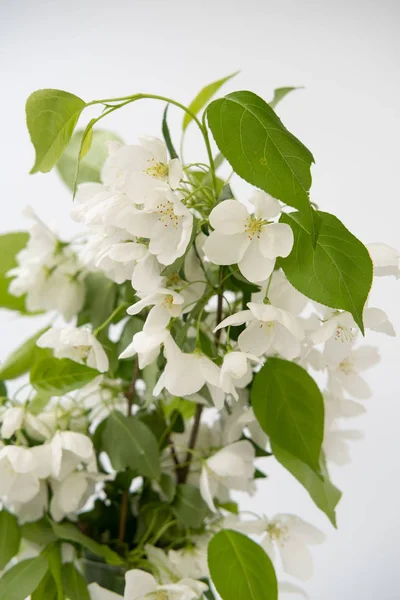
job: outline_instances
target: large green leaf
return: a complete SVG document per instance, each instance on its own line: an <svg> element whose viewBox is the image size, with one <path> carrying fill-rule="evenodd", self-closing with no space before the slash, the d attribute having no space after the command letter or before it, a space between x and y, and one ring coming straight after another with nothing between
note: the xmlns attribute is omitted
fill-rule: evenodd
<svg viewBox="0 0 400 600"><path fill-rule="evenodd" d="M31 596L31 600L59 600L57 587L54 579L51 573L49 571L42 580L39 585L36 589Z"/></svg>
<svg viewBox="0 0 400 600"><path fill-rule="evenodd" d="M87 584L84 578L72 563L67 563L63 565L62 575L63 585L68 600L90 600L90 597Z"/></svg>
<svg viewBox="0 0 400 600"><path fill-rule="evenodd" d="M57 600L64 600L63 571L65 564L63 566L60 546L59 542L46 547L43 553L46 557L48 561L49 569L54 581L56 587L57 593Z"/></svg>
<svg viewBox="0 0 400 600"><path fill-rule="evenodd" d="M325 513L333 525L336 527L336 514L335 509L342 495L342 494L332 483L326 470L323 465L321 469L323 476L317 476L313 470L306 464L272 442L271 446L275 457L281 465L291 473L307 491L318 508Z"/></svg>
<svg viewBox="0 0 400 600"><path fill-rule="evenodd" d="M269 102L269 106L274 109L280 102L283 98L291 92L302 88L296 87L280 87L282 88L277 88L274 90L274 94L273 99Z"/></svg>
<svg viewBox="0 0 400 600"><path fill-rule="evenodd" d="M223 600L277 600L278 596L277 580L273 566L268 556L260 546L243 534L229 530L223 530L214 536L208 546L208 563L213 583Z"/></svg>
<svg viewBox="0 0 400 600"><path fill-rule="evenodd" d="M24 297L17 297L12 295L7 291L10 284L10 278L6 277L7 272L17 266L16 256L22 249L26 247L29 238L29 234L25 232L14 232L0 235L0 307L25 313L25 301Z"/></svg>
<svg viewBox="0 0 400 600"><path fill-rule="evenodd" d="M126 417L118 412L113 412L108 419L102 435L102 444L104 451L108 454L113 466L117 471L129 468L146 477L157 480L160 478L160 459L158 445L156 438L148 427L136 417Z"/></svg>
<svg viewBox="0 0 400 600"><path fill-rule="evenodd" d="M54 396L60 396L74 390L82 387L99 375L98 371L68 359L46 358L33 365L30 374L30 380L33 387L40 392L47 392Z"/></svg>
<svg viewBox="0 0 400 600"><path fill-rule="evenodd" d="M309 191L311 184L310 166L314 161L312 154L295 136L288 131L270 106L263 100L252 92L240 91L228 95L211 103L207 109L208 122L218 147L238 175L247 181L285 203L309 214L310 209L309 198Z"/></svg>
<svg viewBox="0 0 400 600"><path fill-rule="evenodd" d="M103 557L109 564L118 565L124 564L121 557L107 546L99 543L86 536L73 524L69 522L59 523L51 522L51 526L55 535L62 540L75 543L88 550L94 554Z"/></svg>
<svg viewBox="0 0 400 600"><path fill-rule="evenodd" d="M11 380L19 377L30 370L35 361L42 355L43 357L43 350L36 346L36 342L43 333L48 330L48 327L42 329L27 340L19 347L7 357L0 367L0 379L5 380Z"/></svg>
<svg viewBox="0 0 400 600"><path fill-rule="evenodd" d="M373 274L373 267L371 258L365 246L352 234L345 227L336 217L328 213L317 211L322 220L319 235L315 249L313 249L311 231L305 216L297 211L281 215L281 221L290 225L294 234L294 245L291 253L287 258L278 260L291 284L297 289L311 299L330 307L349 311L363 332L363 310L372 284Z"/></svg>
<svg viewBox="0 0 400 600"><path fill-rule="evenodd" d="M0 511L0 570L3 570L8 563L18 552L21 538L21 532L16 517L12 515L5 510Z"/></svg>
<svg viewBox="0 0 400 600"><path fill-rule="evenodd" d="M308 465L316 472L320 471L319 460L323 438L324 424L324 404L322 395L316 383L304 369L295 363L276 358L269 358L264 366L255 376L251 392L251 402L258 421L273 443L277 445Z"/></svg>
<svg viewBox="0 0 400 600"><path fill-rule="evenodd" d="M21 533L23 538L37 545L46 546L51 544L58 539L55 534L49 521L45 518L41 519L41 520L29 523L26 523L21 526Z"/></svg>
<svg viewBox="0 0 400 600"><path fill-rule="evenodd" d="M226 82L235 76L240 72L238 71L233 73L204 87L197 95L188 107L191 112L196 115L204 108L209 101ZM191 114L185 113L183 121L183 129L184 131L192 120Z"/></svg>
<svg viewBox="0 0 400 600"><path fill-rule="evenodd" d="M198 488L189 484L178 484L175 499L172 505L173 510L177 517L186 527L197 528L201 527L208 512L208 508L203 499Z"/></svg>
<svg viewBox="0 0 400 600"><path fill-rule="evenodd" d="M99 129L93 130L90 148L85 156L81 159L77 184L88 182L101 182L101 170L104 163L108 156L108 151L107 142L112 141L121 142L121 138L112 132ZM58 161L56 167L64 183L73 191L77 170L77 166L81 143L83 130L78 130L73 135L68 145Z"/></svg>
<svg viewBox="0 0 400 600"><path fill-rule="evenodd" d="M4 573L0 580L0 598L6 600L25 600L37 588L47 572L48 568L48 562L44 555L38 557L21 561Z"/></svg>
<svg viewBox="0 0 400 600"><path fill-rule="evenodd" d="M26 116L29 133L36 152L36 161L30 173L50 171L60 158L70 139L80 115L86 105L82 99L73 94L61 90L49 89L37 90L29 96L26 105Z"/></svg>

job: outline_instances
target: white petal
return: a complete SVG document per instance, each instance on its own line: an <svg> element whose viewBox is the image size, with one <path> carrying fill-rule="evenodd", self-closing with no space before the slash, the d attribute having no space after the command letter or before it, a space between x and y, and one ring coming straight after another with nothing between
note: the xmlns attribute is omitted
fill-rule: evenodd
<svg viewBox="0 0 400 600"><path fill-rule="evenodd" d="M206 466L203 466L200 477L200 492L203 499L206 503L212 512L216 513L217 511L214 502L213 497L215 493L216 485L214 481L210 479L209 473Z"/></svg>
<svg viewBox="0 0 400 600"><path fill-rule="evenodd" d="M275 349L284 359L288 360L292 360L299 356L301 348L299 337L294 336L290 331L278 323L276 326L275 336L273 345Z"/></svg>
<svg viewBox="0 0 400 600"><path fill-rule="evenodd" d="M278 200L277 200L268 194L258 189L249 200L255 207L255 213L257 218L261 218L267 220L273 219L278 216L281 212L281 208Z"/></svg>
<svg viewBox="0 0 400 600"><path fill-rule="evenodd" d="M109 360L107 355L102 346L95 337L92 341L92 351L90 351L87 360L87 366L97 369L101 373L106 373L109 369Z"/></svg>
<svg viewBox="0 0 400 600"><path fill-rule="evenodd" d="M272 224L264 226L259 238L260 250L263 256L272 260L279 256L284 257L288 256L292 249L294 241L293 231L289 225L284 223L272 223Z"/></svg>
<svg viewBox="0 0 400 600"><path fill-rule="evenodd" d="M124 597L125 600L141 600L149 594L154 593L157 589L157 583L154 577L149 573L138 569L134 569L127 572L125 576L125 581L126 581Z"/></svg>
<svg viewBox="0 0 400 600"><path fill-rule="evenodd" d="M267 326L263 323L254 320L238 337L238 342L240 349L244 352L251 353L256 356L260 356L267 352L273 343L275 336L275 325Z"/></svg>
<svg viewBox="0 0 400 600"><path fill-rule="evenodd" d="M385 312L383 310L376 308L366 308L364 311L364 323L366 327L375 331L379 332L384 333L390 336L396 336L395 331L393 326Z"/></svg>
<svg viewBox="0 0 400 600"><path fill-rule="evenodd" d="M336 330L338 323L337 318L331 318L321 325L315 330L311 332L308 336L311 342L315 345L326 342L328 340L333 336Z"/></svg>
<svg viewBox="0 0 400 600"><path fill-rule="evenodd" d="M204 245L204 250L205 254L210 261L218 265L227 265L239 263L243 256L249 244L249 238L243 233L228 235L221 234L217 231L213 231L207 239Z"/></svg>
<svg viewBox="0 0 400 600"><path fill-rule="evenodd" d="M178 187L179 183L183 176L182 166L179 159L176 158L169 161L168 170L168 181L170 186L174 191Z"/></svg>
<svg viewBox="0 0 400 600"><path fill-rule="evenodd" d="M91 583L88 587L89 594L91 600L123 600L123 597L120 595L110 591L107 589L101 587L96 583Z"/></svg>
<svg viewBox="0 0 400 600"><path fill-rule="evenodd" d="M353 396L358 399L368 399L372 394L371 388L368 384L359 374L355 373L350 373L348 374L340 374L339 380L345 390L349 392Z"/></svg>
<svg viewBox="0 0 400 600"><path fill-rule="evenodd" d="M251 282L257 283L265 281L271 274L273 272L275 261L264 257L260 250L258 237L254 237L250 242L244 254L242 259L238 261L238 266L242 274ZM226 264L233 264L231 263L223 263Z"/></svg>
<svg viewBox="0 0 400 600"><path fill-rule="evenodd" d="M352 354L352 358L357 370L362 371L366 370L374 366L379 363L380 359L379 351L376 347L372 346L364 346L353 350Z"/></svg>
<svg viewBox="0 0 400 600"><path fill-rule="evenodd" d="M214 330L214 332L226 327L231 326L241 325L246 322L252 319L252 314L250 310L243 310L245 311L240 311L226 318L222 321L219 324Z"/></svg>
<svg viewBox="0 0 400 600"><path fill-rule="evenodd" d="M246 222L249 217L249 214L247 208L239 202L235 200L227 200L218 204L212 211L209 218L211 226L220 234L228 235L242 233L245 231Z"/></svg>
<svg viewBox="0 0 400 600"><path fill-rule="evenodd" d="M1 437L4 439L8 439L12 437L16 431L20 429L24 420L25 410L22 406L20 407L12 407L6 410L3 416L3 420L1 430Z"/></svg>
<svg viewBox="0 0 400 600"><path fill-rule="evenodd" d="M291 539L285 541L280 547L280 551L283 567L286 573L302 580L307 580L311 578L314 572L311 552L307 546L296 539L291 538Z"/></svg>

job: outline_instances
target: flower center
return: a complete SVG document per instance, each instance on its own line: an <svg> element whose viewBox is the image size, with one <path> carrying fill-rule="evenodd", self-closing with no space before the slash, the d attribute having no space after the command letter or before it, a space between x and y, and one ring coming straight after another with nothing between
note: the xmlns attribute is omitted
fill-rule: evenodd
<svg viewBox="0 0 400 600"><path fill-rule="evenodd" d="M155 593L155 600L168 600L169 598L168 592L164 590L157 590Z"/></svg>
<svg viewBox="0 0 400 600"><path fill-rule="evenodd" d="M81 359L82 360L88 359L87 358L91 349L91 346L87 346L81 345L83 346L75 346L73 347Z"/></svg>
<svg viewBox="0 0 400 600"><path fill-rule="evenodd" d="M154 178L158 179L165 180L168 175L168 165L160 162L156 162L154 158L147 162L150 163L150 166L144 170L145 173Z"/></svg>
<svg viewBox="0 0 400 600"><path fill-rule="evenodd" d="M267 525L267 532L271 540L278 542L281 544L289 540L289 530L287 526L281 523L277 522L273 522Z"/></svg>
<svg viewBox="0 0 400 600"><path fill-rule="evenodd" d="M352 329L347 327L340 324L339 324L336 329L335 334L335 339L336 341L345 342L349 342L353 340L355 336L355 334L352 330Z"/></svg>
<svg viewBox="0 0 400 600"><path fill-rule="evenodd" d="M351 373L354 372L354 366L350 358L346 358L339 364L338 368L342 373L346 374L346 375Z"/></svg>
<svg viewBox="0 0 400 600"><path fill-rule="evenodd" d="M262 230L265 223L264 223L263 219L259 219L255 218L252 214L247 218L245 226L245 231L248 235L249 239L252 240L254 236L260 237L260 234Z"/></svg>
<svg viewBox="0 0 400 600"><path fill-rule="evenodd" d="M179 217L175 214L174 209L174 204L168 200L164 202L160 202L157 206L155 212L160 216L159 219L167 228L171 223L176 229L179 223Z"/></svg>
<svg viewBox="0 0 400 600"><path fill-rule="evenodd" d="M162 306L167 309L170 310L173 308L173 303L174 299L172 295L170 294L165 296L163 302L162 301Z"/></svg>

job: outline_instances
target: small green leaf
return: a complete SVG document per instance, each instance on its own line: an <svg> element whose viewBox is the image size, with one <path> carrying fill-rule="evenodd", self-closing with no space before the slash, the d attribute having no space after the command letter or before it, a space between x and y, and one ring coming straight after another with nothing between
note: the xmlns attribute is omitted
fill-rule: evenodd
<svg viewBox="0 0 400 600"><path fill-rule="evenodd" d="M123 564L122 558L115 552L105 545L100 544L80 532L74 524L67 522L61 523L51 522L51 526L55 535L62 540L75 543L81 546L96 555L101 556L106 560L108 564L117 565Z"/></svg>
<svg viewBox="0 0 400 600"><path fill-rule="evenodd" d="M83 159L88 153L92 145L93 137L93 129L91 128L85 138L83 139L81 144L78 159L79 157L80 164Z"/></svg>
<svg viewBox="0 0 400 600"><path fill-rule="evenodd" d="M322 395L316 383L304 369L295 363L276 358L268 358L267 362L255 376L251 392L251 402L257 419L271 441L290 453L309 466L313 470L319 474L320 470L319 460L323 438L324 426L324 404Z"/></svg>
<svg viewBox="0 0 400 600"><path fill-rule="evenodd" d="M87 584L84 578L72 563L67 563L63 565L62 575L63 585L68 600L90 600L90 597Z"/></svg>
<svg viewBox="0 0 400 600"><path fill-rule="evenodd" d="M175 514L184 526L197 529L201 527L208 512L208 508L203 499L198 488L192 485L186 484L178 484L175 499L172 507Z"/></svg>
<svg viewBox="0 0 400 600"><path fill-rule="evenodd" d="M165 502L170 503L174 499L176 491L176 480L173 476L166 473L162 473L160 478L159 485L161 491L160 495Z"/></svg>
<svg viewBox="0 0 400 600"><path fill-rule="evenodd" d="M35 558L24 560L20 562L4 573L0 580L0 598L6 600L25 600L37 588L47 572L48 568L48 562L44 555L40 555Z"/></svg>
<svg viewBox="0 0 400 600"><path fill-rule="evenodd" d="M0 379L5 380L11 380L19 377L28 372L34 363L43 355L43 351L36 346L36 342L43 333L49 329L49 327L45 327L31 337L7 357L0 367Z"/></svg>
<svg viewBox="0 0 400 600"><path fill-rule="evenodd" d="M229 75L206 86L199 92L195 98L188 107L191 112L196 115L204 108L209 101L225 83L237 75L240 71L237 71ZM183 121L183 129L184 131L192 120L191 114L185 113Z"/></svg>
<svg viewBox="0 0 400 600"><path fill-rule="evenodd" d="M211 103L207 109L208 123L219 148L237 174L247 181L287 204L307 213L310 211L309 192L311 185L311 165L314 161L312 154L295 136L288 131L270 106L258 96L249 91L240 91L228 95Z"/></svg>
<svg viewBox="0 0 400 600"><path fill-rule="evenodd" d="M0 570L3 570L4 568L14 556L18 553L21 537L21 531L16 518L4 509L0 513Z"/></svg>
<svg viewBox="0 0 400 600"><path fill-rule="evenodd" d="M99 375L98 371L68 359L47 358L33 365L30 374L30 380L33 387L40 392L46 392L54 396L60 396L73 390L81 388Z"/></svg>
<svg viewBox="0 0 400 600"><path fill-rule="evenodd" d="M26 523L21 526L21 534L23 538L37 545L44 546L49 545L54 542L57 538L50 524L47 520L43 518L41 520L29 523Z"/></svg>
<svg viewBox="0 0 400 600"><path fill-rule="evenodd" d="M119 471L129 467L144 476L153 479L158 480L160 476L160 459L157 440L148 427L136 417L126 417L118 412L113 412L108 419L102 436L103 446L103 450L108 454L114 469Z"/></svg>
<svg viewBox="0 0 400 600"><path fill-rule="evenodd" d="M29 96L26 105L26 116L29 133L36 152L36 161L30 173L50 171L57 162L67 145L71 137L78 119L86 104L82 99L70 93L60 90L44 89L36 91Z"/></svg>
<svg viewBox="0 0 400 600"><path fill-rule="evenodd" d="M208 547L208 563L212 580L222 600L278 600L278 589L276 575L271 560L260 546L243 534L230 530L222 530L213 537Z"/></svg>
<svg viewBox="0 0 400 600"><path fill-rule="evenodd" d="M87 154L80 160L79 174L77 184L88 182L101 182L101 170L104 163L108 156L107 142L112 141L122 142L120 137L109 131L98 129L91 131L82 148L87 149ZM83 130L78 130L73 135L67 147L58 161L56 167L59 174L66 185L73 190L77 169L77 165L82 142ZM90 147L88 147L88 139L90 143Z"/></svg>
<svg viewBox="0 0 400 600"><path fill-rule="evenodd" d="M53 544L46 547L43 553L48 560L49 570L54 580L57 592L57 600L64 600L63 580L62 571L66 565L63 566L62 562L60 546L59 544Z"/></svg>
<svg viewBox="0 0 400 600"><path fill-rule="evenodd" d="M173 145L168 124L167 120L167 116L169 107L169 104L167 104L164 111L163 115L162 126L162 131L164 139L166 145L171 159L178 158L178 155Z"/></svg>
<svg viewBox="0 0 400 600"><path fill-rule="evenodd" d="M31 600L59 600L57 588L56 584L53 577L49 571L42 580L39 585L36 589L31 596Z"/></svg>
<svg viewBox="0 0 400 600"><path fill-rule="evenodd" d="M16 256L21 250L25 248L29 239L29 234L25 232L14 232L0 235L0 307L25 313L27 312L25 306L25 299L23 296L19 297L14 296L8 292L8 290L11 280L6 274L12 269L17 266Z"/></svg>
<svg viewBox="0 0 400 600"><path fill-rule="evenodd" d="M310 496L318 508L325 513L333 525L337 527L335 509L342 495L340 491L332 483L329 478L327 471L322 468L323 478L317 476L309 466L275 444L271 444L274 455L278 462L292 474L308 492Z"/></svg>
<svg viewBox="0 0 400 600"><path fill-rule="evenodd" d="M273 99L269 102L269 106L274 109L283 98L291 92L300 89L304 89L301 87L280 87L282 88L277 88L274 90L274 94Z"/></svg>
<svg viewBox="0 0 400 600"><path fill-rule="evenodd" d="M336 217L328 213L318 211L317 213L322 219L319 235L315 249L313 248L310 228L305 215L298 212L282 214L280 221L290 225L294 234L294 245L291 253L287 258L278 260L280 265L284 271L290 283L298 290L311 299L332 308L342 309L350 312L363 333L363 310L372 284L373 274L373 267L371 258L365 246L352 234L345 227Z"/></svg>

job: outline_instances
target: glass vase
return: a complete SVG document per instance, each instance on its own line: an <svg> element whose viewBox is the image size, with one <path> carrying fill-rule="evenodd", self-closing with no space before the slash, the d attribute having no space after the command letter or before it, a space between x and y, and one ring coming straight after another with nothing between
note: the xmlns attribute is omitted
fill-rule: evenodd
<svg viewBox="0 0 400 600"><path fill-rule="evenodd" d="M123 596L125 585L125 570L121 567L110 565L95 559L94 557L83 557L81 560L82 571L87 583L96 583L102 587Z"/></svg>

